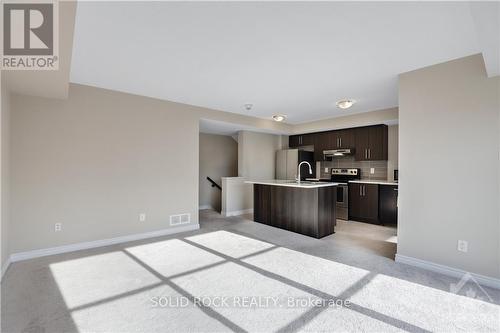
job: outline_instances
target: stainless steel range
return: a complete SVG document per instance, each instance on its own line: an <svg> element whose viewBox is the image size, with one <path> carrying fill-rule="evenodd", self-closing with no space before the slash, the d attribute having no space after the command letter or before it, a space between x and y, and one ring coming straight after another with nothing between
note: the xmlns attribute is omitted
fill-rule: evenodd
<svg viewBox="0 0 500 333"><path fill-rule="evenodd" d="M337 168L331 168L331 181L339 183L339 186L337 186L337 200L336 204L337 212L337 219L348 220L349 205L348 190L348 181L351 180L361 179L361 173L360 169L354 168L347 169Z"/></svg>

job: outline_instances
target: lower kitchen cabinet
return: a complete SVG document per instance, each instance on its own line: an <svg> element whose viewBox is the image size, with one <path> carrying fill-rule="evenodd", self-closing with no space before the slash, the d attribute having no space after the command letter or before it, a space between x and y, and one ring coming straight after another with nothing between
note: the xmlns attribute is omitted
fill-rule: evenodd
<svg viewBox="0 0 500 333"><path fill-rule="evenodd" d="M398 185L384 185L364 183L349 183L349 220L378 224L397 225L397 205Z"/></svg>
<svg viewBox="0 0 500 333"><path fill-rule="evenodd" d="M379 190L379 219L382 224L395 225L397 224L397 206L398 190L398 186L394 185L380 185Z"/></svg>
<svg viewBox="0 0 500 333"><path fill-rule="evenodd" d="M379 185L375 184L355 183L349 183L349 219L366 222L379 224Z"/></svg>

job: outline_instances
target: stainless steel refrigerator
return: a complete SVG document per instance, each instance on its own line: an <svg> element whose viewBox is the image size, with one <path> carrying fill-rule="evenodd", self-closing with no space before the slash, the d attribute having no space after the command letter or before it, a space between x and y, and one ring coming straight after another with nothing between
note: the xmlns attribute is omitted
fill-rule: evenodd
<svg viewBox="0 0 500 333"><path fill-rule="evenodd" d="M298 169L298 164L303 161L306 161L310 163L313 170L313 174L309 174L309 168L305 163L301 167L301 180L304 180L306 178L316 178L314 157L314 153L297 149L285 149L277 151L276 156L276 179L285 180L295 180L297 176Z"/></svg>

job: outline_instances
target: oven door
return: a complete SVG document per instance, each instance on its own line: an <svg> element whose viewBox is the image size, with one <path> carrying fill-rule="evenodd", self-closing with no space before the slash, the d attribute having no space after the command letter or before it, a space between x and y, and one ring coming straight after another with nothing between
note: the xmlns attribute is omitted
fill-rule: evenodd
<svg viewBox="0 0 500 333"><path fill-rule="evenodd" d="M336 214L338 219L347 220L348 220L348 186L347 184L337 185L337 193L336 206L337 214Z"/></svg>
<svg viewBox="0 0 500 333"><path fill-rule="evenodd" d="M336 203L337 201L337 206L346 207L348 206L348 186L346 185L338 185L337 188L337 196Z"/></svg>

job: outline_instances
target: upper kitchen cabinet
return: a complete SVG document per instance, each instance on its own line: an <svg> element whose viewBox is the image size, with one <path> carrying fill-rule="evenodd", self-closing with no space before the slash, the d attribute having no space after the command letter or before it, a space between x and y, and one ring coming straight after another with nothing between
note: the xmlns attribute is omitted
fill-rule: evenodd
<svg viewBox="0 0 500 333"><path fill-rule="evenodd" d="M315 161L320 161L324 160L323 151L326 150L335 149L335 144L334 146L335 137L332 131L328 132L323 132L315 133L314 136L314 157Z"/></svg>
<svg viewBox="0 0 500 333"><path fill-rule="evenodd" d="M387 160L388 156L387 154L388 146L388 130L387 125L375 125L377 126L372 126L357 128L355 130L355 156L356 160Z"/></svg>
<svg viewBox="0 0 500 333"><path fill-rule="evenodd" d="M314 145L315 141L314 138L315 134L303 134L299 135L293 135L289 137L289 147L292 148L296 148L302 146L310 146Z"/></svg>
<svg viewBox="0 0 500 333"><path fill-rule="evenodd" d="M332 132L333 136L332 140L333 144L333 149L341 149L354 148L355 146L355 130L353 129L348 129L344 130L340 130Z"/></svg>
<svg viewBox="0 0 500 333"><path fill-rule="evenodd" d="M289 148L296 148L300 146L300 135L293 135L289 136Z"/></svg>
<svg viewBox="0 0 500 333"><path fill-rule="evenodd" d="M310 146L314 145L315 141L314 138L315 134L313 133L309 133L311 134L306 134L300 135L301 139L301 145L304 146Z"/></svg>

